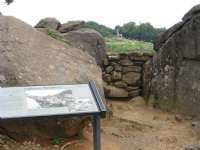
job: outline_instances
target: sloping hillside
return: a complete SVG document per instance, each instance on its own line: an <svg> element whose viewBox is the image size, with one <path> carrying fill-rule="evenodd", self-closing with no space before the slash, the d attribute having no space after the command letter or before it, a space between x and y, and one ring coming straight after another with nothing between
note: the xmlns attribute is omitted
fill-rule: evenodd
<svg viewBox="0 0 200 150"><path fill-rule="evenodd" d="M146 53L154 53L153 46L153 44L148 42L146 42L135 40L131 40L123 38L115 37L111 37L113 38L105 38L107 50L108 53L127 53L131 52Z"/></svg>

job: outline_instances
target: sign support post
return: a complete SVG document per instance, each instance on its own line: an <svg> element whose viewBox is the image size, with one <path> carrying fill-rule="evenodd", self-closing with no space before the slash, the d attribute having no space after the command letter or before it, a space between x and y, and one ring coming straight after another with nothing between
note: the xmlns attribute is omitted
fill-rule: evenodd
<svg viewBox="0 0 200 150"><path fill-rule="evenodd" d="M94 115L93 118L93 136L94 150L101 150L101 135L100 120L100 116L98 115Z"/></svg>

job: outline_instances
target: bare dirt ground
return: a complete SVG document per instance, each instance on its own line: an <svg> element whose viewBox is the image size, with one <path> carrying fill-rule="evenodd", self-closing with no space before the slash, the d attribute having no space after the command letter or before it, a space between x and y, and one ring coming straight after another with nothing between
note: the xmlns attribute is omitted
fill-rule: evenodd
<svg viewBox="0 0 200 150"><path fill-rule="evenodd" d="M195 144L200 144L200 139L197 134L200 129L198 126L198 122L195 121L190 118L184 118L171 113L164 112L146 106L141 99L137 99L134 101L110 101L108 102L111 112L107 119L102 120L102 150L183 150L186 145ZM92 133L90 127L89 127L84 130L83 134L84 138L74 138L73 140L64 142L59 145L45 145L42 143L38 144L27 142L21 144L19 143L9 142L1 144L0 140L0 149L21 150L93 150L92 145Z"/></svg>

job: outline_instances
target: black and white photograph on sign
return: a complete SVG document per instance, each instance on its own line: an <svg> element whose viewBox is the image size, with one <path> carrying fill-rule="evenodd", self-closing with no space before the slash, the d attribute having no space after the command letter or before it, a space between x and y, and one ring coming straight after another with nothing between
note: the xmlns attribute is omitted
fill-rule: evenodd
<svg viewBox="0 0 200 150"><path fill-rule="evenodd" d="M75 99L72 96L72 90L43 90L42 94L41 91L37 90L28 90L30 91L26 91L27 99L28 108L32 109L39 108L59 107L63 107L69 105L69 103L73 101Z"/></svg>
<svg viewBox="0 0 200 150"><path fill-rule="evenodd" d="M56 115L71 114L88 113L99 112L99 110L96 102L88 84L80 84L76 85L64 85L42 86L38 86L20 87L0 88L0 99L1 103L0 108L0 118L13 118L26 117L39 116Z"/></svg>
<svg viewBox="0 0 200 150"><path fill-rule="evenodd" d="M74 111L80 111L93 110L94 106L95 106L94 101L90 100L90 98L88 97L79 97L74 95L72 90L70 89L59 88L55 89L56 88L49 89L49 88L47 89L36 89L28 90L25 92L26 96L27 104L28 109L35 109L52 108L67 107L67 109L69 112Z"/></svg>

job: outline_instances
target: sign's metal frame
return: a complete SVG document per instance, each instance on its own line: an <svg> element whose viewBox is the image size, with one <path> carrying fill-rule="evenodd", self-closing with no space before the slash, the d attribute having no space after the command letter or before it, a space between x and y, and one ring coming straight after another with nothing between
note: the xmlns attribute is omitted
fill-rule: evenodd
<svg viewBox="0 0 200 150"><path fill-rule="evenodd" d="M93 136L94 146L94 150L101 150L101 133L100 120L100 116L105 116L106 114L106 107L102 99L94 81L89 81L89 85L95 100L97 103L98 108L100 113L95 115L93 115Z"/></svg>
<svg viewBox="0 0 200 150"><path fill-rule="evenodd" d="M100 94L94 81L92 79L88 84L95 101L98 108L98 112L80 113L68 114L64 114L44 116L33 116L29 117L9 118L0 118L1 121L6 120L26 119L38 118L55 117L74 117L79 116L77 117L86 116L90 116L92 117L93 133L94 150L101 150L101 136L100 121L101 117L105 117L107 109L106 110L106 105L105 105L101 95Z"/></svg>

